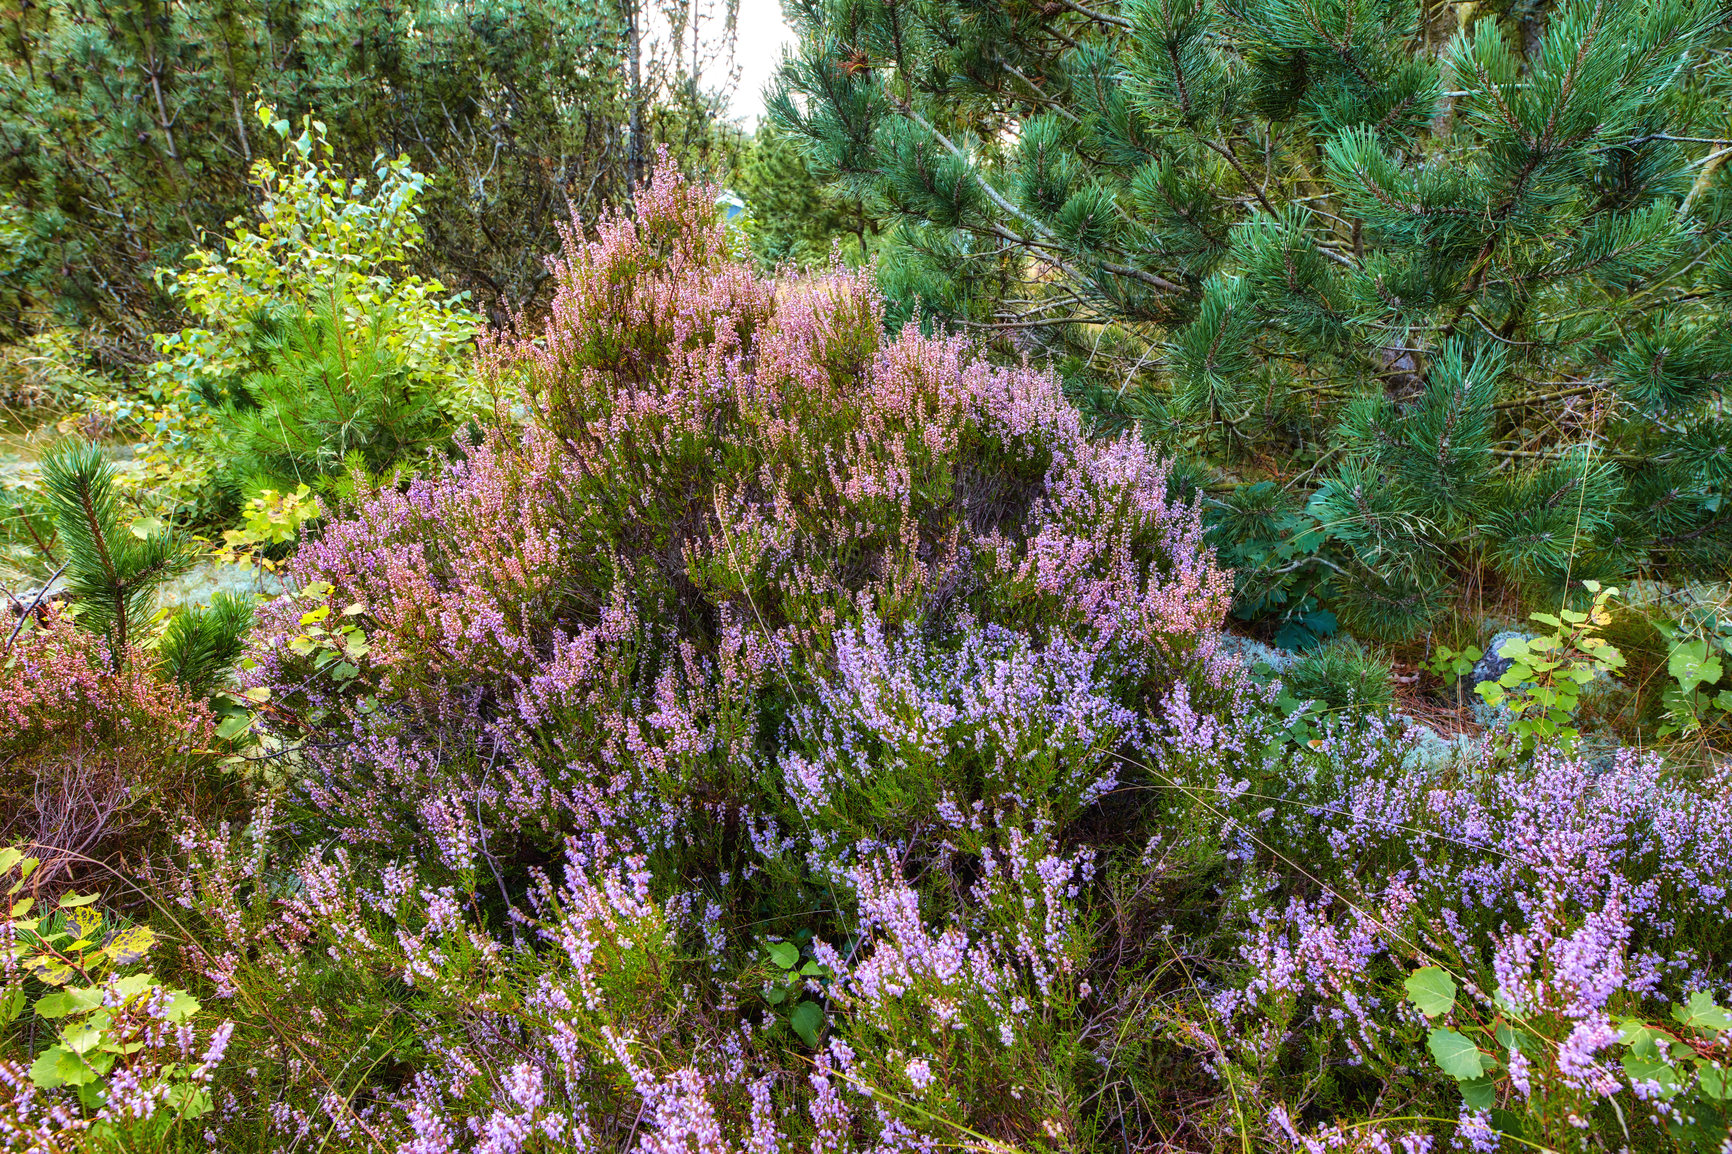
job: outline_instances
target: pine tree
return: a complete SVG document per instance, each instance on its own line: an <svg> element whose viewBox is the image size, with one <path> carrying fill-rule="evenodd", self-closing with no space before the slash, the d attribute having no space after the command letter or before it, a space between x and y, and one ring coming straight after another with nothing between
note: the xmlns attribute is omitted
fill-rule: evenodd
<svg viewBox="0 0 1732 1154"><path fill-rule="evenodd" d="M97 444L70 440L52 449L42 460L42 484L54 524L65 597L73 609L78 627L104 637L109 658L117 672L127 669L144 646L162 585L192 568L198 558L186 539L170 527L135 531L122 524L114 467ZM192 695L210 695L230 672L254 619L251 599L218 592L208 606L183 606L175 612L154 644L156 676L173 680ZM0 652L9 651L26 622L21 621L11 632Z"/></svg>
<svg viewBox="0 0 1732 1154"><path fill-rule="evenodd" d="M0 27L0 196L21 219L30 268L0 271L0 288L29 290L82 327L110 363L150 356L149 333L178 326L172 301L157 290L151 274L174 265L250 206L249 167L277 146L250 112L257 98L294 123L309 112L325 122L342 171L369 174L376 156L407 156L430 177L428 241L416 270L471 293L497 324L532 302L548 281L542 257L560 246L558 227L573 207L589 220L630 195L632 157L667 141L678 158L706 160L716 143L717 106L697 91L690 40L725 46L725 12L691 28L701 5L679 5L679 30L642 46L644 69L634 90L626 81L629 33L640 0L298 0L41 0L11 8ZM15 320L1 295L0 327Z"/></svg>
<svg viewBox="0 0 1732 1154"><path fill-rule="evenodd" d="M158 590L164 583L188 570L195 559L183 539L170 530L160 529L137 536L121 524L114 469L99 447L87 442L69 442L55 448L41 460L42 484L63 554L66 596L76 608L79 625L106 638L111 659L118 668L128 660L152 615Z"/></svg>
<svg viewBox="0 0 1732 1154"><path fill-rule="evenodd" d="M1726 4L1703 0L1591 0L1505 5L1373 0L799 0L800 56L786 65L772 112L828 180L899 222L885 280L927 317L972 331L1009 353L1051 359L1081 404L1108 429L1136 426L1187 462L1210 507L1217 541L1240 575L1239 613L1327 631L1334 610L1358 630L1395 638L1422 632L1453 604L1555 596L1577 578L1724 574L1732 560L1732 423L1726 412L1732 272L1725 160L1732 131Z"/></svg>
<svg viewBox="0 0 1732 1154"><path fill-rule="evenodd" d="M867 215L861 203L825 187L812 175L803 149L772 123L764 123L754 133L733 174L732 183L751 214L750 234L755 255L770 268L788 264L807 266L827 262L838 249L846 262L858 265L872 249L878 233L875 221Z"/></svg>
<svg viewBox="0 0 1732 1154"><path fill-rule="evenodd" d="M237 480L261 482L292 489L298 483L316 484L357 465L373 473L426 458L428 450L449 441L452 422L440 408L441 393L415 380L404 354L391 344L395 331L389 313L375 312L358 323L332 308L261 319L251 353L257 367L243 376L230 402L217 413L225 450Z"/></svg>

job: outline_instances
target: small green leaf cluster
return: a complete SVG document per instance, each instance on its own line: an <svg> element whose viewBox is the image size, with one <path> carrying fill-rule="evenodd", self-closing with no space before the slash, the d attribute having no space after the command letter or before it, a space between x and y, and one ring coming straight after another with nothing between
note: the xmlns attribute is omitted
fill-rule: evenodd
<svg viewBox="0 0 1732 1154"><path fill-rule="evenodd" d="M1732 677L1727 676L1727 664L1732 661L1732 625L1717 615L1707 619L1655 623L1671 644L1666 668L1670 680L1662 699L1666 719L1658 731L1659 736L1687 735L1732 721Z"/></svg>
<svg viewBox="0 0 1732 1154"><path fill-rule="evenodd" d="M1728 1137L1728 1124L1732 1116L1732 1015L1705 992L1695 991L1684 1004L1672 1007L1672 1024L1663 1025L1628 1016L1620 1021L1620 1040L1626 1051L1620 1064L1631 1080L1652 1086L1660 1099L1673 1107L1668 1125L1672 1137L1688 1147L1709 1148Z"/></svg>
<svg viewBox="0 0 1732 1154"><path fill-rule="evenodd" d="M1494 1054L1514 1048L1529 1049L1534 1041L1525 1031L1518 1035L1519 1027L1499 1018L1489 1027L1463 1026L1461 1030L1445 1026L1432 1027L1427 1037L1427 1049L1443 1072L1456 1080L1467 1105L1478 1110L1491 1110L1497 1100L1495 1072L1500 1064ZM1454 978L1441 967L1429 966L1417 970L1404 981L1408 997L1429 1020L1445 1019L1455 1011L1458 990ZM1506 1132L1520 1134L1519 1123L1494 1115L1494 1124Z"/></svg>
<svg viewBox="0 0 1732 1154"><path fill-rule="evenodd" d="M153 1089L177 1118L195 1118L211 1110L203 1072L186 1062L161 1060L161 1026L185 1026L198 1012L201 1004L187 992L162 984L149 972L134 969L157 943L149 927L113 923L94 907L98 895L68 892L49 913L33 915L35 898L19 896L40 862L14 847L0 848L0 878L16 875L8 891L8 972L17 975L0 994L0 1030L19 1020L27 1003L25 975L48 988L31 1006L37 1020L59 1024L55 1043L40 1050L28 1069L31 1082L43 1091L72 1087L85 1110L99 1110L108 1102L110 1078L126 1073L129 1093Z"/></svg>
<svg viewBox="0 0 1732 1154"><path fill-rule="evenodd" d="M1618 1020L1621 1067L1633 1084L1642 1085L1673 1108L1666 1113L1671 1137L1687 1147L1708 1149L1727 1137L1728 1102L1732 1100L1732 1016L1708 994L1698 990L1671 1011L1674 1025L1658 1024L1640 1017L1626 1016ZM1453 1019L1456 1026L1433 1025L1427 1036L1427 1049L1439 1068L1456 1081L1465 1105L1476 1111L1489 1111L1494 1129L1523 1141L1527 1130L1521 1113L1498 1106L1501 1101L1513 1106L1526 1099L1530 1108L1544 1096L1502 1094L1514 1060L1545 1062L1547 1049L1556 1047L1517 1015L1500 1010L1487 1024L1468 1022L1459 1011L1457 981L1440 966L1426 966L1411 973L1404 982L1408 998L1430 1023Z"/></svg>
<svg viewBox="0 0 1732 1154"><path fill-rule="evenodd" d="M1454 649L1447 645L1439 643L1434 649L1432 656L1427 662L1425 668L1455 689L1458 709L1462 706L1462 682L1485 653L1478 646L1470 644L1459 650Z"/></svg>
<svg viewBox="0 0 1732 1154"><path fill-rule="evenodd" d="M1513 716L1508 730L1525 751L1544 741L1573 742L1581 732L1569 725L1586 684L1625 665L1624 655L1598 632L1612 622L1608 604L1620 591L1591 580L1582 583L1594 598L1589 610L1560 609L1558 614L1534 613L1531 619L1552 627L1552 633L1532 638L1513 638L1500 646L1498 654L1512 663L1498 679L1481 682L1475 690L1490 706L1508 708Z"/></svg>
<svg viewBox="0 0 1732 1154"><path fill-rule="evenodd" d="M1333 635L1337 628L1336 614L1322 607L1318 565L1313 564L1330 536L1313 512L1296 503L1272 481L1242 484L1223 496L1205 495L1204 505L1209 541L1217 549L1223 565L1233 570L1235 581L1234 616L1240 620L1266 622L1275 626L1275 645L1302 651Z"/></svg>
<svg viewBox="0 0 1732 1154"><path fill-rule="evenodd" d="M765 951L776 969L765 984L763 997L807 1045L816 1048L826 1019L822 1004L805 996L812 982L824 983L833 979L829 969L815 959L810 958L802 962L802 949L790 941L765 942Z"/></svg>
<svg viewBox="0 0 1732 1154"><path fill-rule="evenodd" d="M300 632L289 641L287 648L296 656L309 659L313 672L326 675L341 684L355 680L360 671L357 663L370 652L362 619L367 612L367 605L359 602L344 605L337 619L331 620L332 607L329 600L332 590L327 582L309 582L295 596L316 605L299 616ZM258 691L248 690L249 697Z"/></svg>
<svg viewBox="0 0 1732 1154"><path fill-rule="evenodd" d="M276 567L268 553L296 543L304 525L321 517L322 512L308 485L302 482L294 490L281 492L273 488L262 488L245 503L241 526L222 532L224 544L223 554L240 563L257 563L270 570Z"/></svg>

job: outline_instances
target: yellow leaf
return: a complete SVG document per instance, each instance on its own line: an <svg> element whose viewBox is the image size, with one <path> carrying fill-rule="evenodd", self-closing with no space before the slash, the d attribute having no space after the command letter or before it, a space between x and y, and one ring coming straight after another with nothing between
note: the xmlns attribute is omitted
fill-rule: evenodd
<svg viewBox="0 0 1732 1154"><path fill-rule="evenodd" d="M76 971L70 966L50 956L43 955L25 961L24 968L44 983L57 986L63 985L75 975Z"/></svg>
<svg viewBox="0 0 1732 1154"><path fill-rule="evenodd" d="M99 899L99 894L84 894L68 893L59 900L58 904L61 909L71 909L91 905Z"/></svg>
<svg viewBox="0 0 1732 1154"><path fill-rule="evenodd" d="M148 927L135 926L116 931L105 944L105 951L114 965L129 965L143 958L156 942L156 936Z"/></svg>
<svg viewBox="0 0 1732 1154"><path fill-rule="evenodd" d="M88 948L90 941L100 929L103 921L101 913L91 907L70 909L64 916L64 923L77 940L71 948L80 949Z"/></svg>

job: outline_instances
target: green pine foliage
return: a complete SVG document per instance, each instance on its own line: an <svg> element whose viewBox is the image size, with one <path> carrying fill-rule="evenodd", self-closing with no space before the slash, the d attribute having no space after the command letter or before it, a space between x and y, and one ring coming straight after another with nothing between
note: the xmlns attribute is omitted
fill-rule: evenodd
<svg viewBox="0 0 1732 1154"><path fill-rule="evenodd" d="M877 223L865 211L860 201L827 188L812 174L805 154L796 141L769 122L759 127L743 150L733 174L733 188L743 200L750 217L748 231L755 256L766 266L810 266L828 262L837 251L847 263L858 265L873 250L878 234Z"/></svg>
<svg viewBox="0 0 1732 1154"><path fill-rule="evenodd" d="M1337 637L1309 652L1279 677L1284 688L1297 699L1319 701L1330 710L1375 709L1391 706L1395 701L1391 665L1387 657L1367 649L1352 637Z"/></svg>
<svg viewBox="0 0 1732 1154"><path fill-rule="evenodd" d="M636 35L647 16L641 0L406 0L39 0L8 11L0 40L0 196L19 217L21 258L0 269L0 332L30 298L91 329L88 342L110 363L130 363L150 355L149 333L175 327L175 310L151 279L249 207L248 170L278 144L249 113L259 99L293 122L312 112L327 123L342 171L371 172L376 157L407 157L435 178L428 190L429 238L416 271L472 294L497 323L536 300L548 280L540 257L559 247L558 225L571 206L587 218L625 201L658 142L699 163L718 146L717 110L687 74L696 54L687 20L653 43Z"/></svg>
<svg viewBox="0 0 1732 1154"><path fill-rule="evenodd" d="M246 634L254 621L252 599L218 591L207 606L188 606L171 619L159 642L158 653L161 670L191 696L208 696L228 679L243 650Z"/></svg>
<svg viewBox="0 0 1732 1154"><path fill-rule="evenodd" d="M393 339L398 327L387 310L374 310L358 324L327 309L261 320L250 351L257 367L243 375L232 399L218 414L222 453L235 477L290 489L340 474L356 464L375 474L400 463L411 465L450 438L451 422L440 406L441 391L416 380L404 351Z"/></svg>
<svg viewBox="0 0 1732 1154"><path fill-rule="evenodd" d="M1732 555L1732 423L1725 411L1732 277L1725 139L1732 137L1727 10L1708 0L1441 5L1405 0L1140 0L978 6L942 0L801 0L801 55L785 66L773 115L833 185L895 223L881 278L903 302L892 321L919 312L992 341L1007 355L1049 358L1103 429L1137 428L1186 461L1212 509L1214 539L1240 574L1239 614L1293 626L1341 618L1357 631L1399 639L1425 631L1456 603L1556 599L1574 578L1724 576Z"/></svg>
<svg viewBox="0 0 1732 1154"><path fill-rule="evenodd" d="M122 525L113 467L96 444L71 441L55 448L41 460L42 484L64 557L65 592L76 608L79 625L108 639L110 658L119 666L142 637L153 611L156 594L162 584L190 568L194 559L178 535L166 529L136 533Z"/></svg>

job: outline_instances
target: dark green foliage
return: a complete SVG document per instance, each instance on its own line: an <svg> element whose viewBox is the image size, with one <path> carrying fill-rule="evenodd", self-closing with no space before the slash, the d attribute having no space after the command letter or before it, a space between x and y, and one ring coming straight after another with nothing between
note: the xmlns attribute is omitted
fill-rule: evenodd
<svg viewBox="0 0 1732 1154"><path fill-rule="evenodd" d="M547 277L540 258L559 247L558 224L572 207L586 219L623 200L656 142L665 140L680 158L703 164L718 143L714 105L696 91L686 37L659 48L643 43L641 70L628 66L637 0L403 0L338 0L313 6L288 0L42 0L7 16L0 44L0 196L22 211L15 250L30 259L0 273L0 303L26 289L82 323L101 323L91 338L112 361L147 356L149 332L174 328L172 308L150 279L248 208L247 169L276 146L250 111L260 98L291 122L310 112L326 121L343 171L369 173L376 155L405 156L432 177L423 272L472 295L496 320L535 301Z"/></svg>
<svg viewBox="0 0 1732 1154"><path fill-rule="evenodd" d="M1441 5L1405 0L1130 0L982 8L952 0L803 0L796 11L804 42L771 109L822 175L895 223L881 262L895 320L914 312L974 332L1009 356L1052 357L1076 398L1106 432L1132 427L1209 471L1213 537L1240 572L1240 613L1289 628L1323 604L1367 635L1414 636L1461 600L1553 599L1571 577L1724 577L1732 556L1732 431L1721 414L1732 369L1732 263L1724 141L1732 132L1727 9L1709 0Z"/></svg>
<svg viewBox="0 0 1732 1154"><path fill-rule="evenodd" d="M117 664L125 659L129 643L136 644L150 616L156 592L163 583L189 568L194 558L177 535L164 529L137 535L121 524L112 466L95 444L75 442L57 446L41 462L42 483L63 553L66 594L77 608L79 624L107 638L112 658Z"/></svg>
<svg viewBox="0 0 1732 1154"><path fill-rule="evenodd" d="M1318 700L1332 710L1365 709L1387 707L1394 702L1391 664L1381 653L1369 651L1354 638L1342 636L1333 639L1302 657L1293 667L1279 676L1284 688L1299 700Z"/></svg>
<svg viewBox="0 0 1732 1154"><path fill-rule="evenodd" d="M300 314L261 321L252 351L258 367L237 382L236 395L217 417L223 430L226 454L238 479L256 478L281 484L312 483L340 473L356 462L372 473L415 460L449 439L451 423L439 407L440 391L414 379L403 355L389 344L393 329L389 316L374 314L363 324L339 322L328 314Z"/></svg>
<svg viewBox="0 0 1732 1154"><path fill-rule="evenodd" d="M220 592L214 595L208 607L187 607L170 621L159 642L159 657L163 671L191 695L200 696L209 695L228 677L243 648L246 633L254 620L251 600Z"/></svg>
<svg viewBox="0 0 1732 1154"><path fill-rule="evenodd" d="M743 199L750 214L752 248L759 260L772 267L787 263L804 266L827 262L837 247L848 262L857 264L864 260L877 237L878 227L856 200L827 191L811 173L805 155L796 143L772 124L761 125L744 149L733 175L733 187Z"/></svg>

